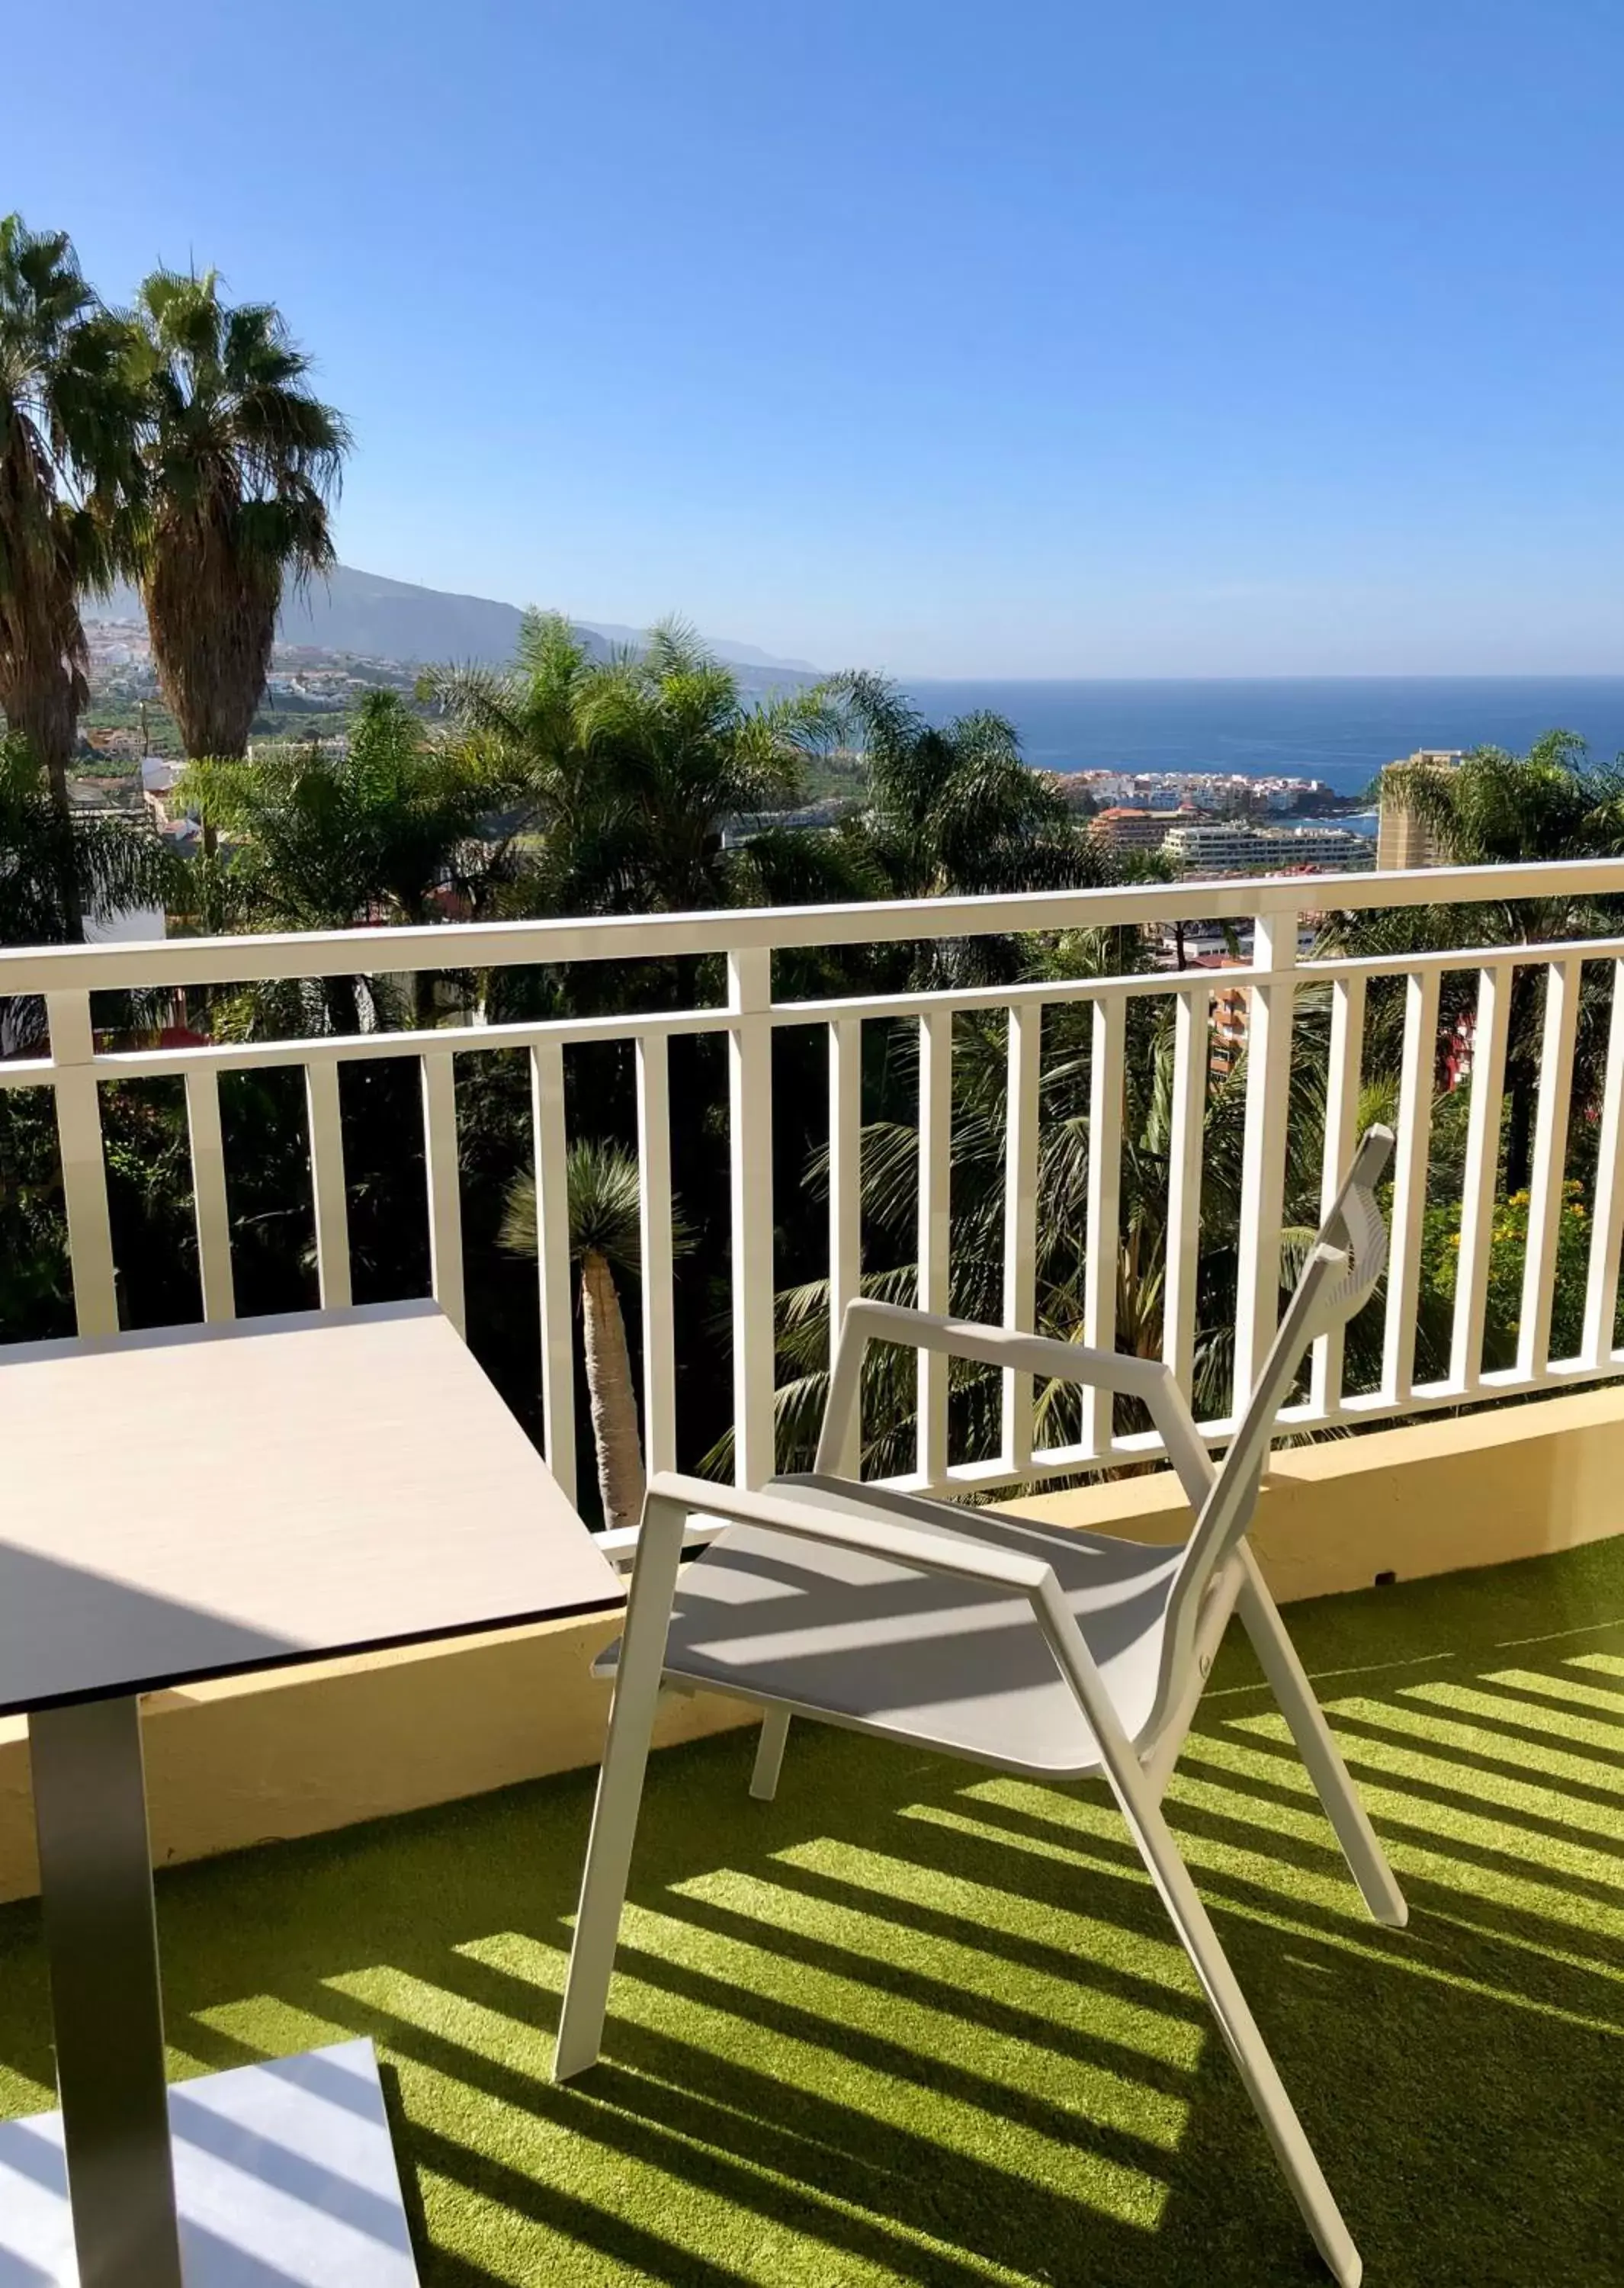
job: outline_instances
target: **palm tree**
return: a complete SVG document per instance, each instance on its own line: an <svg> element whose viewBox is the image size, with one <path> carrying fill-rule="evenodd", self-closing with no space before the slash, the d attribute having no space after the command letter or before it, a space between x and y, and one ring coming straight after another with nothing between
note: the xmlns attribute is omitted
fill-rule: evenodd
<svg viewBox="0 0 1624 2288"><path fill-rule="evenodd" d="M0 945L28 946L75 940L82 935L82 917L86 910L112 915L145 906L162 907L179 892L182 869L163 843L145 829L112 815L80 819L60 811L32 743L15 733L0 736ZM44 1034L44 1007L37 996L0 1000L0 1056L36 1049Z"/></svg>
<svg viewBox="0 0 1624 2288"><path fill-rule="evenodd" d="M0 734L0 945L26 946L60 942L75 936L75 916L89 909L114 916L139 907L162 905L181 886L181 868L164 843L145 826L112 814L63 818L35 749L26 738Z"/></svg>
<svg viewBox="0 0 1624 2288"><path fill-rule="evenodd" d="M1560 727L1543 734L1523 757L1490 744L1477 748L1453 766L1422 758L1391 768L1385 775L1401 806L1414 812L1452 862L1461 864L1511 865L1611 854L1624 812L1624 778L1618 770L1591 765L1585 740Z"/></svg>
<svg viewBox="0 0 1624 2288"><path fill-rule="evenodd" d="M583 1355L603 1516L609 1528L635 1524L641 1515L646 1478L636 1395L616 1272L637 1278L641 1269L639 1174L637 1158L616 1143L588 1139L570 1145L566 1163L568 1232L572 1260L579 1267ZM523 1174L511 1184L500 1242L511 1252L535 1261L538 1252L535 1189L533 1178ZM674 1242L678 1253L690 1243L679 1216L674 1219Z"/></svg>
<svg viewBox="0 0 1624 2288"><path fill-rule="evenodd" d="M127 371L128 327L102 308L81 274L66 234L31 232L15 213L0 219L0 703L12 731L28 740L46 773L59 814L67 815L67 768L75 749L78 714L87 695L87 655L78 600L83 590L107 588L117 570L119 520L139 479L136 443L139 399ZM65 878L71 934L81 934L71 877Z"/></svg>
<svg viewBox="0 0 1624 2288"><path fill-rule="evenodd" d="M134 550L161 687L189 757L242 757L265 683L284 587L329 568L335 560L329 518L350 435L343 420L306 385L311 366L273 306L223 303L216 272L193 276L159 269L144 281L138 298L139 350L131 363L146 394L148 497Z"/></svg>
<svg viewBox="0 0 1624 2288"><path fill-rule="evenodd" d="M579 715L586 686L602 666L563 616L530 609L524 614L514 663L504 671L477 664L436 666L424 671L419 681L418 698L434 703L448 720L459 751L503 803L507 849L527 849L523 897L496 901L503 911L570 912L597 910L604 896L603 878L610 870L598 854L612 835L616 798L603 773L590 768L580 735Z"/></svg>
<svg viewBox="0 0 1624 2288"><path fill-rule="evenodd" d="M891 679L861 671L830 678L824 695L867 753L868 799L844 828L875 883L871 894L915 899L1097 886L1119 878L1109 853L1080 830L1055 780L1026 764L1013 724L983 710L936 727L931 726ZM1014 975L1026 958L1016 940L974 940L955 948L921 949L913 962L912 981L918 987Z"/></svg>
<svg viewBox="0 0 1624 2288"><path fill-rule="evenodd" d="M745 703L734 673L676 623L654 629L642 649L595 657L564 618L527 613L514 667L504 674L477 667L442 667L424 677L422 691L440 703L480 772L506 792L508 832L527 846L528 861L505 898L506 910L551 914L625 913L863 898L879 887L872 870L841 836L779 828L773 817L799 790L807 759L834 735L836 719L823 696L812 691L759 707ZM696 964L587 965L541 980L507 970L490 978L491 1005L514 1017L554 1005L584 1010L630 1000L646 1009L694 997Z"/></svg>
<svg viewBox="0 0 1624 2288"><path fill-rule="evenodd" d="M598 663L564 616L531 608L523 613L515 659L506 671L478 664L443 665L425 670L417 687L420 700L435 702L487 779L504 785L522 827L557 828L585 798L587 790L575 713L582 687Z"/></svg>
<svg viewBox="0 0 1624 2288"><path fill-rule="evenodd" d="M810 692L758 707L745 703L735 674L677 621L654 627L641 647L596 658L561 616L527 613L514 669L503 675L474 666L432 670L423 682L495 773L505 775L527 826L543 838L539 870L532 886L542 910L569 913L679 910L769 900L800 870L816 895L851 883L851 870L830 845L822 873L771 827L772 815L794 801L809 757L834 734L834 715L820 695ZM746 830L729 846L724 833L730 826Z"/></svg>
<svg viewBox="0 0 1624 2288"><path fill-rule="evenodd" d="M1537 740L1525 757L1492 746L1478 747L1453 767L1420 762L1393 767L1387 779L1397 798L1424 824L1446 859L1463 865L1500 866L1612 856L1624 851L1624 765L1591 765L1584 740L1559 728ZM1326 933L1328 950L1401 957L1407 951L1454 946L1537 944L1609 933L1618 926L1618 902L1569 893L1538 901L1511 899L1461 909L1438 905L1343 918ZM1525 966L1513 973L1505 1077L1507 1104L1505 1191L1515 1196L1529 1184L1539 1085L1543 981L1537 968ZM1605 1014L1596 979L1583 979L1574 1087L1575 1105L1591 1104L1598 1096ZM1441 1033L1474 1009L1475 980L1464 970L1446 975L1440 1009ZM1395 1037L1401 1020L1399 994L1392 989L1372 997L1372 1030L1386 1023Z"/></svg>
<svg viewBox="0 0 1624 2288"><path fill-rule="evenodd" d="M674 620L654 628L641 650L616 655L581 683L575 725L589 782L606 790L598 859L632 910L681 910L759 900L771 862L757 843L770 842L770 818L792 802L801 787L808 756L831 735L832 719L819 695L806 693L755 707L744 703L733 671L714 657L686 626ZM723 830L732 824L758 830L728 849Z"/></svg>
<svg viewBox="0 0 1624 2288"><path fill-rule="evenodd" d="M471 904L487 886L494 870L513 870L518 860L511 844L487 840L482 823L503 790L480 775L476 755L429 737L424 722L396 693L380 688L364 696L340 745L266 745L245 762L210 757L189 763L178 785L178 799L232 845L224 861L206 855L198 862L200 898L211 928L335 930L372 921L420 926L440 918L440 894ZM362 1013L373 1025L388 1021L387 1001L376 980L335 979L263 987L236 1011L231 1029L260 1030L282 1021L350 1030ZM417 976L417 1021L432 1021L432 974Z"/></svg>
<svg viewBox="0 0 1624 2288"><path fill-rule="evenodd" d="M933 727L889 679L866 671L833 677L825 689L864 743L867 758L868 804L862 822L894 896L914 898L1072 886L1104 879L1099 847L1077 833L1071 812L1053 779L1026 764L1013 724L994 713L982 710Z"/></svg>

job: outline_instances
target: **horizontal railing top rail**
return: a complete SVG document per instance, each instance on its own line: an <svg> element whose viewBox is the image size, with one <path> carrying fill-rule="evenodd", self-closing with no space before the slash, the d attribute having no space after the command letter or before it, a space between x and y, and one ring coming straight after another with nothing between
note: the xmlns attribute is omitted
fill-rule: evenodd
<svg viewBox="0 0 1624 2288"><path fill-rule="evenodd" d="M102 1080L176 1077L193 1072L261 1069L288 1064L379 1061L425 1053L490 1053L549 1044L563 1046L730 1032L738 1023L738 1013L725 1004L524 1020L447 1022L363 1032L290 1035L176 1045L96 1048L93 1065ZM774 1029L946 1014L1002 1014L1082 1003L1199 997L1240 991L1281 977L1279 966L1237 959L1218 971L1195 966L1113 975L991 981L963 987L886 990L837 997L773 998L759 1013ZM1382 978L1438 976L1451 970L1501 973L1578 958L1597 962L1624 960L1624 934L1613 936L1463 946L1422 951L1299 960L1288 972L1296 991ZM50 1053L0 1060L0 1090L48 1084L59 1061Z"/></svg>
<svg viewBox="0 0 1624 2288"><path fill-rule="evenodd" d="M1509 867L1465 867L1390 872L1284 876L970 896L665 914L363 927L320 933L273 933L0 950L0 996L310 978L338 973L379 973L452 966L473 969L671 957L1193 922L1299 917L1315 912L1624 895L1624 857Z"/></svg>

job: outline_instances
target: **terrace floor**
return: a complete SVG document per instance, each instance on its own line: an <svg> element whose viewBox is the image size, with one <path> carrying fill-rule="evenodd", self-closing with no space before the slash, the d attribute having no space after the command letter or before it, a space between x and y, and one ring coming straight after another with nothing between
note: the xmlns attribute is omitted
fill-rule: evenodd
<svg viewBox="0 0 1624 2288"><path fill-rule="evenodd" d="M169 1871L158 1884L173 2072L179 2076L368 2032L383 2054L424 2288L489 2284L1262 2284L1323 2278L1184 1963L1109 1804L1094 1786L1058 1792L803 1728L772 1807L745 1795L753 1734L729 1735L654 1760L605 2064L566 2092L546 2072L590 1798L586 1773L345 1833ZM1376 2284L1558 2288L1624 2281L1617 2132L1624 2090L1624 1538L1559 1557L1290 1609L1289 1619L1390 1847L1414 1911L1404 1934L1367 1922L1279 1723L1234 1632L1171 1794L1186 1852ZM0 2116L51 2101L47 1992L33 1905L0 1910Z"/></svg>

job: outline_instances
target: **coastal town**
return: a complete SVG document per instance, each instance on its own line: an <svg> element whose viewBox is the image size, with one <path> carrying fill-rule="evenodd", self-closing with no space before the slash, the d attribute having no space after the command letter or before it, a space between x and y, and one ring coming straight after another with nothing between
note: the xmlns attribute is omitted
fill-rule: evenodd
<svg viewBox="0 0 1624 2288"><path fill-rule="evenodd" d="M1374 806L1367 798L1340 796L1317 776L1234 769L1151 771L1089 767L1050 774L1072 808L1088 818L1089 836L1125 861L1151 860L1150 872L1200 879L1266 873L1367 871L1376 864ZM180 748L160 698L147 625L139 617L86 621L91 688L70 792L80 808L147 814L156 830L189 849L196 829L173 798ZM415 663L279 641L274 650L257 735L267 741L341 747L349 711L367 691L387 687L410 695L419 671ZM858 796L836 790L781 822L834 825ZM752 822L741 821L728 833L730 841L749 835ZM838 757L857 779L861 758Z"/></svg>

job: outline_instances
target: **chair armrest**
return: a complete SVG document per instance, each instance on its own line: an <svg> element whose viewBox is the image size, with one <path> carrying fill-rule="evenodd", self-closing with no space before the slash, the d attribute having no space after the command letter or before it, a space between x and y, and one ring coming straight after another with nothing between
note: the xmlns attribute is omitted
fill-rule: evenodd
<svg viewBox="0 0 1624 2288"><path fill-rule="evenodd" d="M811 1498L725 1487L675 1473L657 1473L649 1479L646 1500L692 1513L719 1517L878 1557L919 1570L1014 1590L1035 1599L1054 1578L1051 1568L1043 1561L1000 1545L874 1515L852 1516L816 1506Z"/></svg>
<svg viewBox="0 0 1624 2288"><path fill-rule="evenodd" d="M862 1299L848 1305L842 1325L842 1342L849 1333L864 1343L879 1340L1099 1387L1149 1401L1169 1372L1161 1362L979 1323L963 1322L900 1305Z"/></svg>
<svg viewBox="0 0 1624 2288"><path fill-rule="evenodd" d="M956 1320L899 1305L862 1299L849 1303L843 1319L814 1467L822 1474L841 1474L840 1460L860 1399L862 1361L868 1342L877 1340L940 1353L997 1368L1096 1387L1139 1400L1149 1410L1191 1505L1198 1508L1213 1483L1214 1469L1176 1379L1166 1363L1009 1329Z"/></svg>

